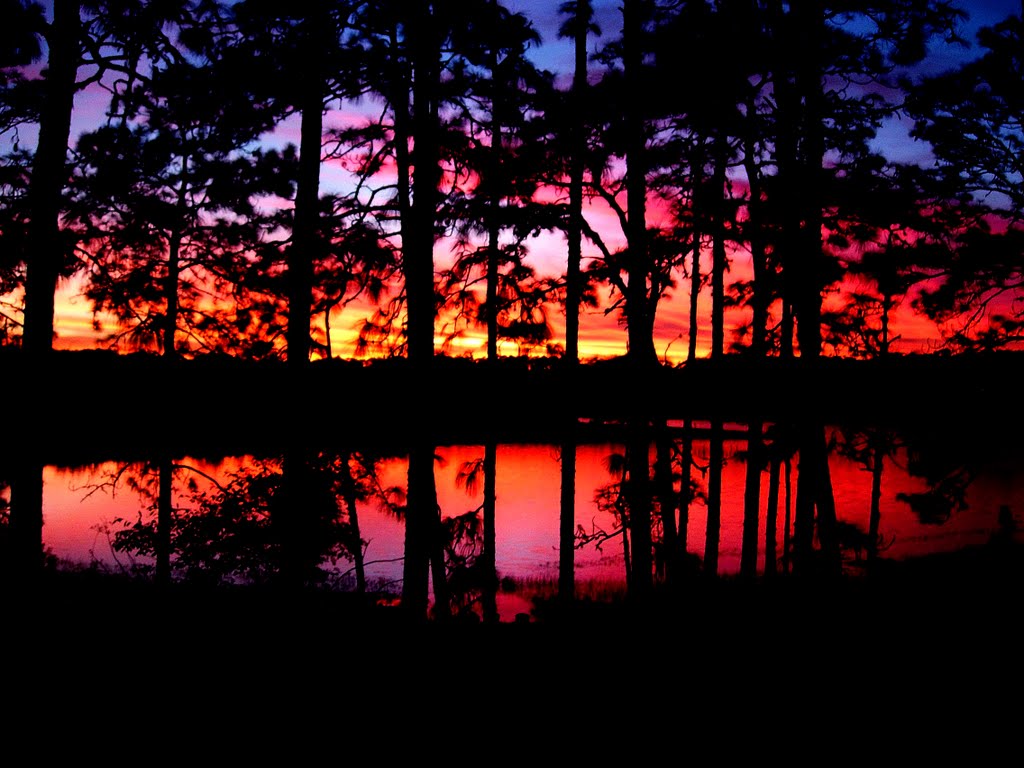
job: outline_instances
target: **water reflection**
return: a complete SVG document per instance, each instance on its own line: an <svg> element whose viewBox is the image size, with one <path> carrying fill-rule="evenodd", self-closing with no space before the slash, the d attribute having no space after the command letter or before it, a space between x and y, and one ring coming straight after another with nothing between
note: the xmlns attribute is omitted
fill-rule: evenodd
<svg viewBox="0 0 1024 768"><path fill-rule="evenodd" d="M415 445L399 456L347 450L332 452L294 449L277 456L200 460L162 455L149 462L60 469L28 460L7 463L0 478L0 535L7 579L26 579L44 568L88 568L166 584L253 585L280 590L333 590L365 595L367 600L402 604L413 615L458 616L507 621L532 611L536 600L593 600L603 595L671 588L697 575L771 579L790 572L818 577L866 572L875 561L960 549L1015 534L1021 487L1020 466L1011 454L972 451L877 427L845 428L688 421L618 427L593 441L583 425L559 444Z"/></svg>

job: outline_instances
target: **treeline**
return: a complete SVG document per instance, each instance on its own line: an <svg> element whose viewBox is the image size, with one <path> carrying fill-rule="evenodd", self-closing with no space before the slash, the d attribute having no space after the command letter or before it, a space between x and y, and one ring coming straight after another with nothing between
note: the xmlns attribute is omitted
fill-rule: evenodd
<svg viewBox="0 0 1024 768"><path fill-rule="evenodd" d="M621 12L597 8L618 27L596 35L594 3L582 0L561 5L562 33L575 47L573 71L560 78L537 67L529 54L541 41L532 20L492 0L453 4L399 0L290 2L191 0L54 1L51 13L35 2L4 0L0 108L0 284L3 342L42 354L54 343L54 293L59 281L78 274L96 316L117 318L112 344L175 356L219 352L252 358L332 356L330 315L355 302L370 308L357 340L359 352L428 359L469 329L484 328L488 358L505 342L578 360L580 308L599 305L622 316L631 359L655 361L655 313L669 291L690 296L689 358L697 356L697 296L710 293L711 354L883 356L893 344L892 313L903 303L938 324L950 348L998 348L1020 340L1024 196L1021 192L1021 20L1016 15L981 33L979 54L952 72L922 76L915 69L931 45L957 45L964 13L947 0L884 0L787 4L749 0L622 3ZM878 131L900 119L935 157L921 166L879 152ZM565 269L555 276L536 273L528 256L532 237L545 232L565 234ZM87 98L106 104L99 126L75 137ZM601 231L584 213L603 205L622 231ZM726 282L731 260L750 260L750 278ZM553 338L549 315L565 312L565 339ZM726 310L745 320L727 336ZM322 183L326 163L340 183Z"/></svg>

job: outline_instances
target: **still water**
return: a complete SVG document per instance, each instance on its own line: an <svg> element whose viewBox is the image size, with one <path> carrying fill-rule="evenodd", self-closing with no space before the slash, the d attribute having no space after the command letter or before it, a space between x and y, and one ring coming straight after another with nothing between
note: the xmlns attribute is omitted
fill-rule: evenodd
<svg viewBox="0 0 1024 768"><path fill-rule="evenodd" d="M355 590L361 581L381 601L398 601L402 591L409 456L349 453L306 455L300 481L286 480L288 458L236 456L215 460L177 457L154 463L102 462L83 467L43 467L42 546L52 567L93 569L153 579L162 527L169 523L169 579L230 583L272 580L283 526L274 522L274 511L290 493L315 512L306 557L313 559L321 588ZM1019 457L1002 451L972 452L908 440L897 434L828 428L827 435L829 471L844 569L855 574L871 556L898 559L977 546L1019 526L1024 487ZM468 583L464 609L480 610L472 597L472 579L458 580L458 572L470 574L487 546L483 522L488 479L494 487L493 556L500 586L496 605L503 621L531 611L535 597L555 594L559 572L560 531L563 447L551 444L497 444L490 479L484 445L444 445L435 448L434 475L440 517L448 522L447 558L453 585ZM743 545L745 488L749 485L748 446L745 432L737 426L717 434L678 431L648 448L647 467L655 504L669 504L691 562L706 561L710 483L721 487L717 574L727 577L739 573ZM588 441L576 444L572 550L576 596L599 597L624 591L628 561L621 523L625 509L624 443ZM764 445L779 448L759 459L760 506L757 527L757 573L789 568L800 457L769 431ZM655 549L660 538L660 512L653 515ZM361 541L361 569L357 569L354 541ZM671 468L670 500L661 502ZM10 501L10 489L2 488L4 504ZM301 483L300 496L287 483Z"/></svg>

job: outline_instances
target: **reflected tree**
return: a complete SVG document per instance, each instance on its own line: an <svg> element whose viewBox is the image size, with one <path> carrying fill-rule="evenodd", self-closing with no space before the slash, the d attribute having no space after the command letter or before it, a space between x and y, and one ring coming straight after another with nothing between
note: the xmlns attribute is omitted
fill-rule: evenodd
<svg viewBox="0 0 1024 768"><path fill-rule="evenodd" d="M291 455L283 459L253 460L248 466L219 480L188 464L169 464L166 459L148 465L123 467L103 484L112 490L126 484L148 502L135 520L114 520L119 527L112 541L115 550L154 558L159 575L165 550L170 553L173 574L185 582L210 586L234 584L276 586L289 591L317 588L351 589L348 572L339 568L341 563L355 563L357 593L366 590L364 543L358 533L358 517L351 514L356 504L373 499L390 510L400 509L400 499L379 484L375 461L352 453ZM183 475L184 503L169 509L172 487L166 478L176 474ZM175 517L172 528L164 524L171 511Z"/></svg>
<svg viewBox="0 0 1024 768"><path fill-rule="evenodd" d="M564 605L571 604L575 598L575 512L577 447L575 429L576 421L574 417L561 444L560 453L560 501L559 524L559 569L558 588L559 600Z"/></svg>

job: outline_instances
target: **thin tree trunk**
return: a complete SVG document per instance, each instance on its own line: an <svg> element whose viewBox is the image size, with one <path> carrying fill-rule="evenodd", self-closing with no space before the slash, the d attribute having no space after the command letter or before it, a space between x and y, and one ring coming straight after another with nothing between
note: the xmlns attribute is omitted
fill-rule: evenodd
<svg viewBox="0 0 1024 768"><path fill-rule="evenodd" d="M487 359L491 361L497 360L498 354L499 312L499 288L501 207L502 191L504 184L502 162L502 125L499 116L499 106L503 93L496 45L492 45L490 56L491 84L491 119L490 123L491 144L489 155L490 187L488 205L488 245L486 287L486 302Z"/></svg>
<svg viewBox="0 0 1024 768"><path fill-rule="evenodd" d="M691 276L689 316L689 328L687 362L695 361L697 353L698 327L698 302L701 283L700 264L700 235L695 221L692 239Z"/></svg>
<svg viewBox="0 0 1024 768"><path fill-rule="evenodd" d="M672 466L672 440L664 424L660 426L656 447L656 464L655 468L656 488L662 526L662 540L660 545L661 557L661 570L667 583L673 584L677 581L678 567L681 561L681 553L679 549L676 521L676 508L678 504L678 497L674 490Z"/></svg>
<svg viewBox="0 0 1024 768"><path fill-rule="evenodd" d="M577 449L574 431L570 429L562 443L560 460L561 468L559 536L559 600L564 605L568 605L574 600L575 594L574 571L574 556L576 469Z"/></svg>
<svg viewBox="0 0 1024 768"><path fill-rule="evenodd" d="M822 89L822 32L824 25L824 6L819 3L798 3L793 6L801 54L797 61L797 88L804 98L802 152L799 164L800 176L797 201L802 225L799 229L800 266L796 300L798 344L802 358L817 359L821 352L822 264L823 259L821 236L822 221L821 182L824 153L824 95Z"/></svg>
<svg viewBox="0 0 1024 768"><path fill-rule="evenodd" d="M495 440L489 440L485 446L484 471L483 525L484 535L482 565L484 582L482 600L483 616L484 622L495 623L499 620L497 604L498 578L496 564L496 480L497 446Z"/></svg>
<svg viewBox="0 0 1024 768"><path fill-rule="evenodd" d="M704 570L706 574L713 576L717 575L719 554L721 519L722 477L724 458L724 443L723 424L720 418L716 417L711 422L707 495L707 521L704 563Z"/></svg>
<svg viewBox="0 0 1024 768"><path fill-rule="evenodd" d="M873 432L871 437L872 445L872 477L867 555L870 562L877 558L881 516L880 507L885 452L884 435L879 432Z"/></svg>
<svg viewBox="0 0 1024 768"><path fill-rule="evenodd" d="M790 573L792 549L792 540L791 536L792 526L792 513L793 509L792 500L792 465L791 460L787 458L785 462L785 509L783 551L783 573Z"/></svg>
<svg viewBox="0 0 1024 768"><path fill-rule="evenodd" d="M724 277L727 266L726 243L726 219L727 213L726 170L728 159L728 143L724 137L719 137L715 144L715 165L713 179L713 188L715 197L715 210L711 281L712 293L712 340L711 355L712 359L719 359L724 355L725 347L724 316L725 295L724 286Z"/></svg>
<svg viewBox="0 0 1024 768"><path fill-rule="evenodd" d="M748 445L744 497L744 507L740 573L742 577L752 580L756 575L759 534L759 517L761 477L764 450L762 437L763 423L760 419L750 422L748 429Z"/></svg>
<svg viewBox="0 0 1024 768"><path fill-rule="evenodd" d="M632 593L635 597L644 598L650 593L652 586L652 556L651 515L652 497L650 485L650 436L647 421L636 420L629 428L630 438L627 450L627 497L632 545Z"/></svg>
<svg viewBox="0 0 1024 768"><path fill-rule="evenodd" d="M443 524L441 510L437 500L436 483L432 465L428 479L429 487L424 489L425 499L432 501L433 511L429 519L430 531L430 571L434 597L434 616L441 621L451 617L451 596L447 580L446 548L448 544L447 533Z"/></svg>
<svg viewBox="0 0 1024 768"><path fill-rule="evenodd" d="M756 159L755 137L751 131L746 138L744 150L744 163L749 185L748 216L749 235L754 279L750 351L752 356L759 360L766 355L768 343L768 312L771 301L771 290L768 260L765 243L762 204L762 187L760 173ZM748 114L753 114L753 103L748 103Z"/></svg>
<svg viewBox="0 0 1024 768"><path fill-rule="evenodd" d="M884 358L888 357L890 346L889 330L890 318L893 302L893 297L891 293L884 293L883 298L881 326L880 356Z"/></svg>
<svg viewBox="0 0 1024 768"><path fill-rule="evenodd" d="M572 112L570 130L570 169L569 210L567 234L566 311L566 359L572 364L579 362L579 330L582 289L581 261L582 255L583 203L586 144L584 120L588 72L587 52L588 30L592 15L592 10L589 0L577 0L574 41L575 67L571 94Z"/></svg>
<svg viewBox="0 0 1024 768"><path fill-rule="evenodd" d="M356 590L359 595L365 594L367 587L365 571L365 563L357 505L356 484L352 472L351 463L355 458L351 452L345 452L340 456L342 472L341 485L342 496L349 519L350 532L349 549L353 558L356 580Z"/></svg>
<svg viewBox="0 0 1024 768"><path fill-rule="evenodd" d="M688 545L688 530L690 506L693 500L693 495L691 481L691 475L693 464L693 458L692 447L693 443L692 430L692 423L686 419L683 424L683 438L681 462L681 483L680 490L681 494L678 527L678 546L681 559L686 557Z"/></svg>
<svg viewBox="0 0 1024 768"><path fill-rule="evenodd" d="M165 324L163 330L163 346L162 353L165 358L172 359L176 357L175 339L179 313L179 306L178 285L180 277L180 250L182 239L180 231L175 231L171 236L169 241L167 271L164 289L166 300L166 307Z"/></svg>
<svg viewBox="0 0 1024 768"><path fill-rule="evenodd" d="M31 211L29 254L26 277L23 344L26 351L34 356L51 351L54 332L54 306L57 281L64 262L64 255L60 227L61 197L66 178L66 164L80 53L80 36L81 32L80 3L69 0L55 0L52 24L47 35L48 59L39 119L39 133L29 191Z"/></svg>
<svg viewBox="0 0 1024 768"><path fill-rule="evenodd" d="M777 527L781 463L777 456L772 456L770 464L766 519L765 546L765 559L764 572L766 577L775 576L777 569Z"/></svg>
<svg viewBox="0 0 1024 768"><path fill-rule="evenodd" d="M155 581L157 585L166 587L171 581L171 558L173 515L173 463L169 454L160 458L158 466L158 502L156 544L156 560Z"/></svg>
<svg viewBox="0 0 1024 768"><path fill-rule="evenodd" d="M691 204L693 227L691 238L692 252L691 259L688 350L687 358L688 362L695 360L697 355L699 294L701 285L700 259L701 242L700 219L702 214L703 196L701 192L703 181L704 163L702 153L695 148L690 158L690 164L694 178Z"/></svg>

